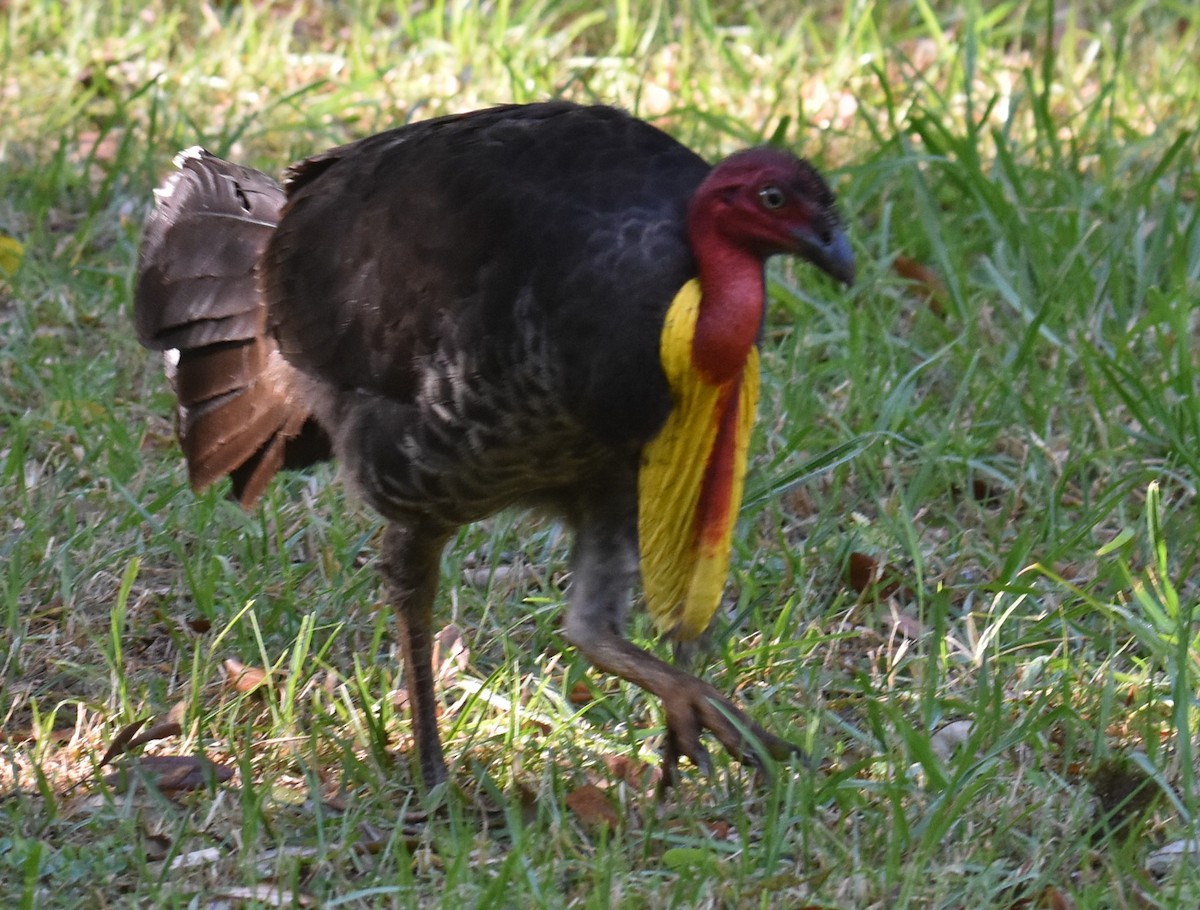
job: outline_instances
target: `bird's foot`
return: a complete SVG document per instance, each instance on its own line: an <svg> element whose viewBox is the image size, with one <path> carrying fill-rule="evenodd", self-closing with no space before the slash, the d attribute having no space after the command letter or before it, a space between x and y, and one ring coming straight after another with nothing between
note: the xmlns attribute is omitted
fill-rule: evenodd
<svg viewBox="0 0 1200 910"><path fill-rule="evenodd" d="M660 797L679 780L677 766L680 758L686 756L706 775L712 773L711 757L700 739L704 731L711 732L733 758L763 774L767 771L764 756L780 761L804 754L800 748L768 732L708 683L693 677L662 697L667 723L659 793Z"/></svg>

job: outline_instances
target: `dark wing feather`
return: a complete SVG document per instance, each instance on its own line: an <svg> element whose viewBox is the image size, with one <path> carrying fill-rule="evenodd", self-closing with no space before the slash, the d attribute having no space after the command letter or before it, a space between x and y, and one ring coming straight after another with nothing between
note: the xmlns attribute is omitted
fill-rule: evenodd
<svg viewBox="0 0 1200 910"><path fill-rule="evenodd" d="M562 403L604 441L644 440L659 428L670 406L657 349L663 316L674 294L696 271L683 229L687 202L709 169L702 159L660 131L615 109L554 103L502 107L413 124L328 152L291 170L285 216L265 255L265 288L282 352L289 362L335 389L362 389L403 403L418 394L419 364L452 334L460 348L474 352L473 370L501 378L524 333L535 330L550 339L566 380Z"/></svg>

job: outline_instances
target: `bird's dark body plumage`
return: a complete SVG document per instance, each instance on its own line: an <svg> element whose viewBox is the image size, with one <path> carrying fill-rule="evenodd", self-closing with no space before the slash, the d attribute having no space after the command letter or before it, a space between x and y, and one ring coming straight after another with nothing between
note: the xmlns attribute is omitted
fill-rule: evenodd
<svg viewBox="0 0 1200 910"><path fill-rule="evenodd" d="M143 243L135 305L138 337L173 361L181 441L197 488L229 473L242 503L252 503L276 470L334 454L367 501L390 521L382 564L397 604L418 752L427 785L444 778L430 668L431 620L440 551L455 528L512 504L545 506L564 515L576 531L573 587L564 632L595 664L660 694L668 710L668 772L680 753L704 761L698 735L709 728L736 754L752 759L730 714L776 756L791 751L707 685L629 644L620 634L626 603L638 570L638 470L643 448L658 434L675 404L660 355L666 315L679 289L699 271L689 232L689 205L712 170L701 158L662 132L616 109L552 103L507 106L409 125L325 152L290 169L283 190L269 178L198 151L185 153L162 191ZM850 259L829 199L808 212L823 267L844 275ZM793 245L768 238L746 256L757 264L761 307L761 258ZM782 169L824 185L808 165L785 158Z"/></svg>
<svg viewBox="0 0 1200 910"><path fill-rule="evenodd" d="M323 424L346 428L337 450L369 501L390 518L414 510L458 525L509 504L577 483L592 463L635 450L658 430L671 406L658 358L658 339L666 308L695 267L682 226L686 202L709 169L703 160L659 131L621 113L550 104L535 108L507 107L401 128L326 153L291 171L286 216L265 250L263 278L272 324L288 362L318 381L312 387ZM448 462L468 461L467 471Z"/></svg>

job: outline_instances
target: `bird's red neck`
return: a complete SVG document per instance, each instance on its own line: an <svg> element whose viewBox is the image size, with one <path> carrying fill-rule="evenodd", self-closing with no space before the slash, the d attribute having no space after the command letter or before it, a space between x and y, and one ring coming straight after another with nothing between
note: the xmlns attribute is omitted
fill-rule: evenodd
<svg viewBox="0 0 1200 910"><path fill-rule="evenodd" d="M723 383L740 374L750 350L756 343L763 315L764 293L763 263L761 257L734 244L718 233L711 219L703 218L694 207L689 214L689 238L697 263L702 296L693 341L694 366L713 382Z"/></svg>

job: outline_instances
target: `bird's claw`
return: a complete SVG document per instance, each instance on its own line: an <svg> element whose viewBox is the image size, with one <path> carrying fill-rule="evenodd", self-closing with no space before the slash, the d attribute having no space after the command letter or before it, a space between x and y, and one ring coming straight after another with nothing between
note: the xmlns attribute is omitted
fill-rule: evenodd
<svg viewBox="0 0 1200 910"><path fill-rule="evenodd" d="M711 732L734 759L755 769L761 778L769 772L763 756L780 761L804 754L800 748L770 733L752 720L730 701L706 683L697 680L663 699L667 720L659 793L660 797L678 781L678 761L686 755L706 777L712 773L712 760L700 737L706 731Z"/></svg>

